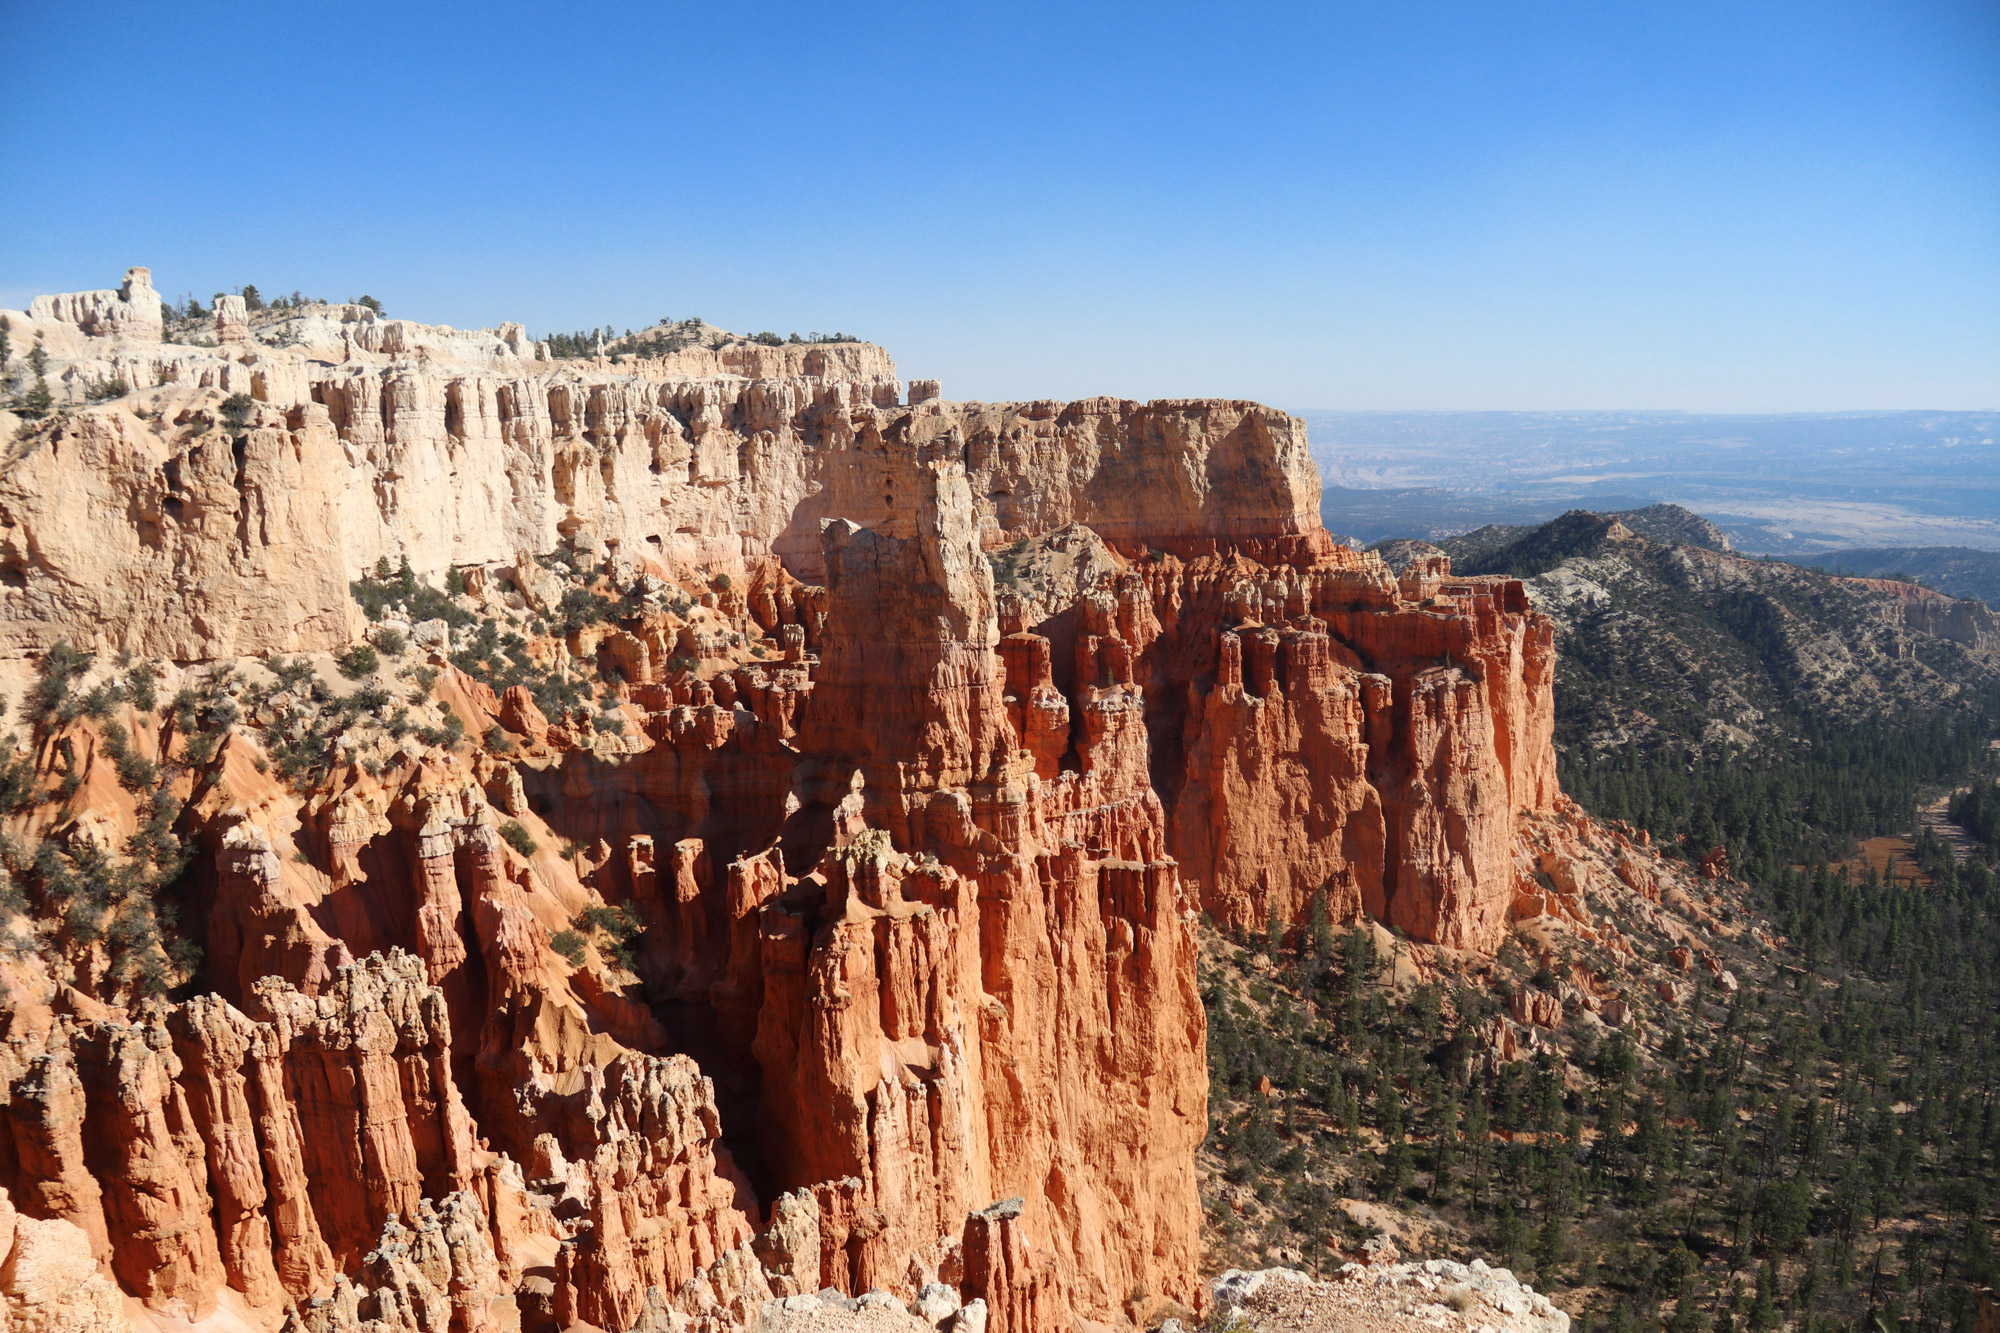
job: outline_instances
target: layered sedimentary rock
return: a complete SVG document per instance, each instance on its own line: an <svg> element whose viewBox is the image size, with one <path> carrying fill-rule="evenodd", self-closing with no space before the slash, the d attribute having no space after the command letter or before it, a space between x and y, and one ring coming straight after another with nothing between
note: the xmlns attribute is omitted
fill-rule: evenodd
<svg viewBox="0 0 2000 1333"><path fill-rule="evenodd" d="M1511 579L1454 579L1442 559L1392 571L1326 537L1300 423L1252 403L949 404L928 384L898 403L893 365L872 347L700 349L629 365L549 361L520 334L429 329L350 308L296 320L297 347L272 347L230 307L223 350L154 343L97 297L40 303L28 324L78 385L113 368L155 388L45 424L0 487L0 591L13 653L41 653L58 637L174 658L220 691L226 658L346 645L363 626L345 584L381 559L459 573L470 614L505 613L541 661L608 674L590 708L484 684L451 664L473 630L439 620L370 633L423 646L442 726L335 750L305 777L282 779L269 728L239 724L213 758L194 757L179 724L127 709L120 735L165 760L192 866L173 888L204 954L178 999L139 1000L82 955L23 966L9 981L3 1185L23 1218L75 1228L107 1278L154 1310L197 1319L237 1299L311 1330L747 1326L769 1301L881 1289L930 1324L983 1317L993 1333L1140 1320L1203 1301L1194 1154L1206 1128L1205 1032L1194 972L1197 915L1241 929L1370 916L1418 939L1486 949L1539 888L1517 821L1554 805L1550 630ZM94 800L127 835L140 818L113 775L101 719L37 733L38 774L81 764L66 804L16 821L32 836L74 836ZM610 570L624 589L670 589L609 622L557 627L565 600Z"/></svg>
<svg viewBox="0 0 2000 1333"><path fill-rule="evenodd" d="M1166 680L1202 701L1180 730L1187 757L1186 779L1175 802L1174 851L1202 886L1204 907L1222 921L1248 928L1302 919L1314 894L1324 893L1335 920L1365 913L1420 938L1476 948L1497 945L1515 892L1510 849L1516 812L1544 808L1556 797L1551 740L1552 635L1512 580L1451 581L1440 568L1396 583L1378 562L1342 549L1307 564L1264 568L1241 561L1160 562L1148 576L1162 619L1173 622L1173 648L1156 655Z"/></svg>
<svg viewBox="0 0 2000 1333"><path fill-rule="evenodd" d="M2000 621L1984 603L1970 598L1956 598L1916 584L1892 579L1850 578L1841 580L1846 585L1886 595L1889 600L1882 614L1915 632L1945 638L1972 648L1989 647L2000 641Z"/></svg>
<svg viewBox="0 0 2000 1333"><path fill-rule="evenodd" d="M262 412L235 439L213 429L185 440L163 438L160 419L146 424L122 412L79 415L59 437L16 458L0 488L0 631L7 654L19 656L61 639L184 660L345 643L354 624L342 565L326 559L340 544L341 444L320 410L302 412L295 426L274 412Z"/></svg>
<svg viewBox="0 0 2000 1333"><path fill-rule="evenodd" d="M912 458L949 457L964 463L982 538L992 544L1082 521L1114 541L1207 550L1276 543L1317 531L1317 480L1299 422L1250 402L962 404L923 396L903 407L893 362L877 347L738 347L614 365L543 361L515 329L502 338L379 319L363 306L304 323L284 348L236 341L216 349L161 343L140 321L151 292L128 283L130 301L109 292L43 299L11 317L14 347L38 342L65 359L52 387L78 401L110 376L150 386L145 418L113 409L77 417L0 481L0 595L16 655L59 637L184 659L339 646L352 633L341 586L385 558L434 578L453 565L509 562L583 528L627 558L704 562L735 572L773 551L804 578L819 579L821 521L890 522L916 501L899 492ZM226 422L214 406L221 393L254 398L252 414Z"/></svg>

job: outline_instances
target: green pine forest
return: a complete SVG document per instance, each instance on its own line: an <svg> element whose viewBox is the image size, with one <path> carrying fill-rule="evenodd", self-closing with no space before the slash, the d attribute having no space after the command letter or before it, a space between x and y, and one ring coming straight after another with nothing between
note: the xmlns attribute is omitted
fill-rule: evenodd
<svg viewBox="0 0 2000 1333"><path fill-rule="evenodd" d="M1730 955L1742 989L1728 995L1700 972L1690 1000L1649 1018L1639 1041L1571 1015L1543 1052L1492 1071L1481 1037L1510 984L1553 986L1556 979L1510 942L1489 976L1394 986L1369 932L1333 925L1320 907L1302 930L1205 939L1201 987L1209 1018L1211 1117L1204 1190L1213 1265L1331 1267L1369 1237L1340 1201L1389 1206L1429 1240L1420 1257L1480 1257L1511 1267L1591 1330L1974 1330L1978 1289L2000 1282L1992 1232L2000 1201L2000 799L1987 742L2000 733L2000 690L1867 725L1828 721L1800 702L1786 721L1796 741L1749 755L1674 744L1586 752L1574 721L1593 709L1572 682L1558 693L1559 770L1564 790L1596 816L1648 831L1667 854L1694 858L1723 845L1745 886L1734 905L1784 942L1768 959ZM1911 837L1913 863L1889 880L1852 868L1858 838ZM1958 851L1919 820L1919 808L1951 792L1949 819L1972 836Z"/></svg>

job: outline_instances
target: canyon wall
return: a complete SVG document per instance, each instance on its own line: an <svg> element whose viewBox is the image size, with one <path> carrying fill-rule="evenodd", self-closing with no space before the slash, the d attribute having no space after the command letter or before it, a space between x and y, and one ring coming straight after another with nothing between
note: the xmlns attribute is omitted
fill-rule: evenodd
<svg viewBox="0 0 2000 1333"><path fill-rule="evenodd" d="M1111 540L1210 549L1317 532L1317 479L1300 422L1252 403L1232 402L956 404L930 397L902 407L893 361L871 344L694 349L624 364L544 361L513 325L497 336L378 319L365 307L343 307L288 327L285 347L242 339L208 347L163 343L137 312L157 304L143 269L133 269L125 290L39 299L29 312L7 312L16 349L38 344L58 359L51 389L78 403L112 379L148 389L144 419L127 409L92 412L32 451L0 481L0 584L12 652L25 653L56 638L185 659L338 646L350 633L324 591L387 560L434 580L452 566L505 565L583 532L624 558L741 571L773 552L800 578L821 579L820 524L836 517L875 527L909 504L895 489L909 456L956 456L966 469L982 541L989 545L1083 521ZM216 394L248 394L254 445L223 448ZM242 617L216 614L212 580L241 573Z"/></svg>
<svg viewBox="0 0 2000 1333"><path fill-rule="evenodd" d="M7 827L87 866L130 851L162 807L192 858L168 890L201 954L172 993L143 997L97 941L66 933L48 876L26 870L0 1010L6 1029L0 1183L20 1218L77 1228L104 1278L163 1315L280 1311L297 1329L738 1328L790 1295L885 1290L944 1325L1008 1332L1149 1319L1202 1302L1195 1151L1207 1129L1204 1017L1194 978L1197 917L1245 930L1371 916L1418 940L1490 950L1522 894L1516 818L1554 806L1550 630L1512 579L1454 579L1440 559L1394 574L1324 534L1301 423L1248 402L957 404L897 388L879 348L704 349L630 367L546 361L514 328L471 335L337 311L303 322L302 345L177 346L97 292L15 317L77 387L117 371L145 388L29 426L0 490L6 651L39 656L56 640L171 659L174 685L232 700L206 746L175 708L82 712L37 723L26 751L38 785ZM440 626L421 703L456 730L353 731L303 776L285 767L286 717L327 694L242 659L344 646L366 627L346 580L406 556L419 571L466 570L464 606L567 672L616 661L600 703L546 716L526 688L490 689L448 652L473 632ZM603 576L688 589L604 623L535 632L533 609ZM120 750L161 762L171 807L132 785Z"/></svg>

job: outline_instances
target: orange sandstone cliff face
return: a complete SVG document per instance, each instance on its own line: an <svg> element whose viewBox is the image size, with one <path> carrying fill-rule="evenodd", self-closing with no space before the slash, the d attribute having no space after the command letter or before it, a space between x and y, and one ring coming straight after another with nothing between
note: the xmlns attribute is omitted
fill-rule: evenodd
<svg viewBox="0 0 2000 1333"><path fill-rule="evenodd" d="M1337 548L1305 564L1273 568L1205 562L1156 577L1154 599L1173 620L1181 643L1157 656L1161 693L1191 700L1181 731L1187 764L1175 808L1173 849L1217 921L1247 928L1302 919L1314 893L1325 891L1336 921L1364 913L1421 940L1474 949L1493 949L1505 932L1516 891L1511 852L1517 813L1548 808L1556 796L1552 743L1553 642L1548 622L1531 611L1517 581L1450 580L1441 568L1417 570L1398 585L1373 559Z"/></svg>
<svg viewBox="0 0 2000 1333"><path fill-rule="evenodd" d="M199 1321L227 1307L303 1330L744 1327L774 1298L880 1289L966 1327L976 1299L995 1333L1139 1319L1200 1300L1195 1150L1206 1129L1204 1021L1195 985L1194 921L1298 923L1322 894L1336 919L1368 915L1423 941L1490 949L1533 884L1517 821L1554 808L1550 631L1514 582L1387 567L1327 539L1300 423L1248 403L904 404L880 349L616 367L544 361L525 340L341 315L337 357L258 345L163 346L128 306L132 282L14 317L57 356L62 386L114 369L156 389L52 423L0 484L5 650L25 659L56 641L173 657L191 682L243 655L341 647L363 624L343 586L384 555L464 569L468 599L549 600L532 554L565 540L611 567L673 579L697 559L734 579L696 611L640 615L542 644L560 662L615 659L623 736L543 713L522 688L498 695L434 657L437 696L474 738L345 751L301 784L282 781L247 724L206 754L171 720L119 707L116 733L164 768L191 863L171 888L202 959L172 996L138 1000L95 945L17 921L5 997L0 1181L19 1226L72 1226L106 1280L158 1313ZM35 733L40 800L8 820L12 834L62 848L115 847L143 818L111 773L108 721L87 716ZM580 913L610 906L640 927L624 957L602 936L556 944ZM223 390L253 395L236 431L209 429Z"/></svg>

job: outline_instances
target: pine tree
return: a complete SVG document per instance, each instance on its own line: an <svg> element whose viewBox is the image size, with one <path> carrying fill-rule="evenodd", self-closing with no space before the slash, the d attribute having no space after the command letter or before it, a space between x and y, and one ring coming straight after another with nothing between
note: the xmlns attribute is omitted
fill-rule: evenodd
<svg viewBox="0 0 2000 1333"><path fill-rule="evenodd" d="M1773 1262L1767 1258L1759 1269L1755 1294L1748 1320L1750 1329L1755 1333L1764 1333L1777 1327L1776 1291L1778 1280Z"/></svg>
<svg viewBox="0 0 2000 1333"><path fill-rule="evenodd" d="M1516 1266L1522 1241L1521 1228L1512 1203L1509 1201L1503 1204L1496 1230L1496 1246L1504 1266L1511 1269Z"/></svg>
<svg viewBox="0 0 2000 1333"><path fill-rule="evenodd" d="M1535 1239L1533 1255L1538 1282L1545 1288L1553 1284L1562 1253L1563 1239L1561 1219L1553 1208L1545 1208L1542 1221Z"/></svg>
<svg viewBox="0 0 2000 1333"><path fill-rule="evenodd" d="M1335 954L1335 944L1326 891L1322 889L1313 894L1309 922L1309 937L1314 960L1323 967L1331 965ZM0 352L4 352L4 342L0 340ZM0 362L4 362L4 355L0 355Z"/></svg>
<svg viewBox="0 0 2000 1333"><path fill-rule="evenodd" d="M1449 1195L1452 1182L1452 1171L1458 1152L1458 1132L1459 1109L1456 1100L1447 1093L1437 1102L1437 1120L1433 1150L1433 1194L1440 1201Z"/></svg>
<svg viewBox="0 0 2000 1333"><path fill-rule="evenodd" d="M1482 1094L1475 1088L1468 1102L1464 1119L1465 1129L1473 1164L1473 1192L1472 1205L1475 1211L1479 1208L1484 1187L1486 1173L1485 1169L1488 1145L1487 1138L1490 1128L1489 1114Z"/></svg>

